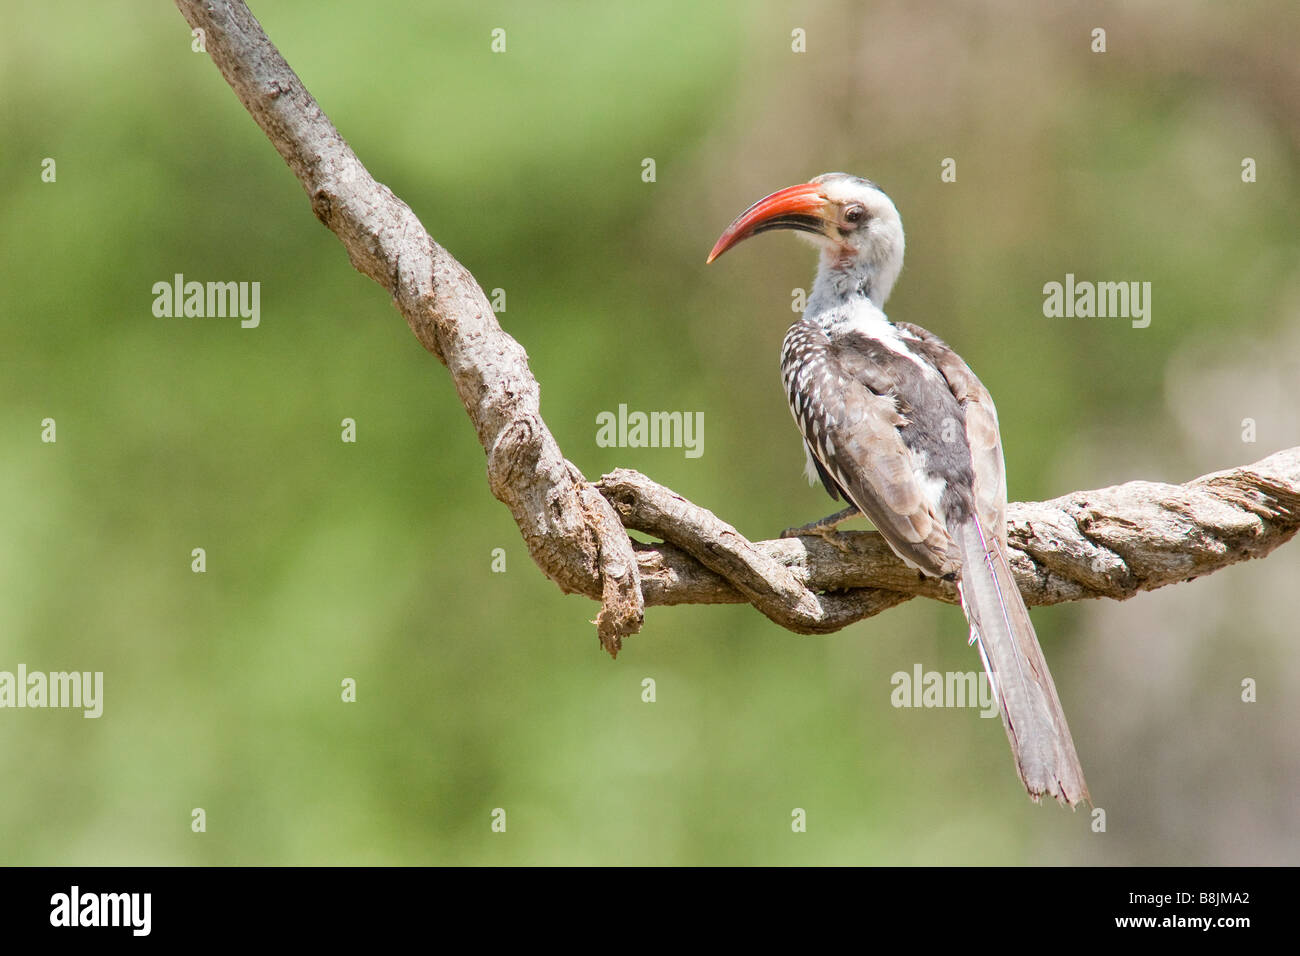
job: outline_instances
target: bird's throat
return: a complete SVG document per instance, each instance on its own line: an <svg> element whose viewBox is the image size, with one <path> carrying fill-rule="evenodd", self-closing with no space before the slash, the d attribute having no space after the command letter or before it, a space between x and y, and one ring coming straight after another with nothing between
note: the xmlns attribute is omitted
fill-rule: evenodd
<svg viewBox="0 0 1300 956"><path fill-rule="evenodd" d="M882 277L874 264L864 262L860 259L844 257L829 251L823 255L808 303L811 312L828 312L844 306L851 306L854 300L869 300L878 310L882 307L890 289L882 283Z"/></svg>

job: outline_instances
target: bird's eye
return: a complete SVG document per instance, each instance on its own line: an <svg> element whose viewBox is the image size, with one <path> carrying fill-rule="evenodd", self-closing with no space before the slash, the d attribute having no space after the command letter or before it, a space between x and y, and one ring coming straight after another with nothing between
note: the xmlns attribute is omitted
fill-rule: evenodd
<svg viewBox="0 0 1300 956"><path fill-rule="evenodd" d="M856 224L866 218L866 212L865 208L859 205L852 205L847 208L844 213L845 222Z"/></svg>

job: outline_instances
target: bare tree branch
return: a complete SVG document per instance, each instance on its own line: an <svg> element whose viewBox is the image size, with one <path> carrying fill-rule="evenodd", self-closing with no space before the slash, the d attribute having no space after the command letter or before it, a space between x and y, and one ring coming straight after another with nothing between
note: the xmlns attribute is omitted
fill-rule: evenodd
<svg viewBox="0 0 1300 956"><path fill-rule="evenodd" d="M633 471L619 470L593 485L563 455L540 415L539 390L522 347L501 329L483 292L469 272L431 238L412 211L367 171L239 0L175 0L190 26L204 30L206 49L228 83L302 184L317 218L340 238L354 267L387 289L418 340L446 365L486 454L489 487L510 510L537 566L566 592L582 593L603 603L596 622L602 645L615 654L624 636L640 630L645 605L748 602L784 628L801 633L828 633L917 596L956 601L951 583L919 577L897 560L876 532L752 542L709 512ZM1045 604L1091 597L1123 598L1268 553L1294 535L1300 524L1300 451L1297 447L1248 466L1175 485L1141 482L1008 507L1013 565L1028 604ZM652 534L667 543L634 546L623 526Z"/></svg>
<svg viewBox="0 0 1300 956"><path fill-rule="evenodd" d="M1094 491L1080 491L1046 502L1013 503L1007 508L1012 567L1027 604L1040 605L1100 597L1119 599L1207 574L1234 563L1267 555L1300 530L1300 448L1291 448L1252 465L1206 475L1182 485L1137 481ZM920 595L956 604L956 590L950 582L920 577L896 558L877 532L844 532L828 536L750 542L708 512L634 471L619 469L598 483L628 527L665 539L666 545L636 545L647 606L689 603L751 603L777 623L802 633L824 633ZM809 605L809 595L820 596L820 604Z"/></svg>
<svg viewBox="0 0 1300 956"><path fill-rule="evenodd" d="M602 645L616 654L624 635L639 631L643 614L636 558L615 512L561 453L539 411L539 390L521 345L502 331L481 288L465 268L432 239L409 207L371 176L276 49L244 3L233 0L175 0L191 27L205 30L205 48L232 89L302 184L317 218L340 237L354 267L387 289L418 340L446 365L487 456L488 481L493 494L509 508L536 564L566 592L578 592L603 601L597 624Z"/></svg>

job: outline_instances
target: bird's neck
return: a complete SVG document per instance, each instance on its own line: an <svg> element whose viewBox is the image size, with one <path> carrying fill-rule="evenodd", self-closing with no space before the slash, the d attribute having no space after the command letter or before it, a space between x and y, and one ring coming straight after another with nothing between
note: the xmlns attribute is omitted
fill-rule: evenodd
<svg viewBox="0 0 1300 956"><path fill-rule="evenodd" d="M882 307L898 274L898 268L882 268L877 263L856 259L847 260L828 250L823 252L805 314L816 319L828 334L844 331L866 320L873 326L881 322L889 324Z"/></svg>
<svg viewBox="0 0 1300 956"><path fill-rule="evenodd" d="M852 306L854 299L868 300L878 311L883 308L901 269L901 256L896 263L890 259L878 260L856 257L850 258L840 255L836 249L828 248L822 251L817 274L809 300L810 307L816 303L819 311L829 311L845 305Z"/></svg>

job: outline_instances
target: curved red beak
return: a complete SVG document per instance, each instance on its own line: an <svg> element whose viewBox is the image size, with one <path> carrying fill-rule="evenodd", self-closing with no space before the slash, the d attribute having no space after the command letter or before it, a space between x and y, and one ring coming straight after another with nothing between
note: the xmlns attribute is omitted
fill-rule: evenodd
<svg viewBox="0 0 1300 956"><path fill-rule="evenodd" d="M769 195L753 205L733 221L720 237L707 258L706 264L710 263L726 251L743 240L764 231L783 228L794 229L825 235L827 221L823 214L828 202L822 191L823 184L811 182L789 187Z"/></svg>

